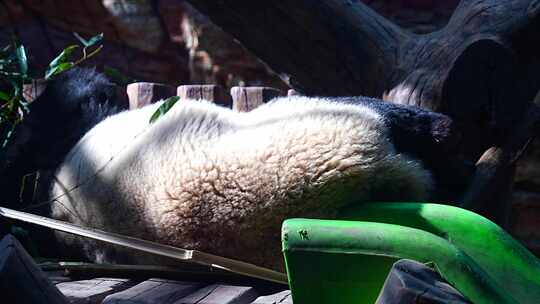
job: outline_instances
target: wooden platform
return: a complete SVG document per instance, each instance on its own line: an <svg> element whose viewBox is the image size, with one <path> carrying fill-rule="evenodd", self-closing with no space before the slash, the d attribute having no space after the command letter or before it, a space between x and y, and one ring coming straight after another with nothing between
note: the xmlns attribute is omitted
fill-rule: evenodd
<svg viewBox="0 0 540 304"><path fill-rule="evenodd" d="M96 304L100 303L113 304L245 304L251 303L262 304L292 303L291 295L284 285L249 278L220 271L204 269L199 270L191 264L171 267L126 265L114 265L107 267L101 265L77 263L45 263L38 266L17 240L9 234L0 241L0 293L3 299L13 299L15 303L24 304L28 303L61 304ZM158 273L168 278L152 277ZM113 276L100 277L99 274L113 274ZM51 264L59 266L53 268Z"/></svg>
<svg viewBox="0 0 540 304"><path fill-rule="evenodd" d="M289 290L285 290L267 295L262 294L256 287L248 286L231 285L216 283L211 284L198 282L166 280L167 279L154 278L139 282L126 279L110 278L96 278L91 280L69 281L56 283L56 287L66 296L70 303L87 304L101 303L106 304L152 304L156 303L169 304L246 304L250 303L259 304L293 303Z"/></svg>

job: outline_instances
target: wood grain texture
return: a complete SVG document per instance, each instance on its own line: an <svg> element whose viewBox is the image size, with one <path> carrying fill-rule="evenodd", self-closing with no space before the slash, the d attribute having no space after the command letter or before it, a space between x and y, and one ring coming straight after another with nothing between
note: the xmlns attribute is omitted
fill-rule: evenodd
<svg viewBox="0 0 540 304"><path fill-rule="evenodd" d="M282 92L276 89L267 87L232 87L231 90L231 94L233 101L233 110L244 112L248 112L276 97L281 96Z"/></svg>
<svg viewBox="0 0 540 304"><path fill-rule="evenodd" d="M540 38L534 34L540 20L537 0L463 0L457 8L447 26L440 31L422 35L412 34L403 30L358 1L340 0L308 1L271 1L262 3L244 0L236 1L191 0L191 4L206 15L216 24L232 35L267 64L295 89L309 95L361 95L380 97L386 92L395 102L418 105L437 110L446 102L443 98L443 88L456 60L472 45L481 40L493 42L499 48L519 53L518 69L530 70L527 66L535 60L540 46ZM537 91L528 91L529 101ZM492 54L486 53L482 59L489 59ZM540 78L536 75L534 83L539 84ZM485 60L479 60L476 64L483 65Z"/></svg>
<svg viewBox="0 0 540 304"><path fill-rule="evenodd" d="M227 107L231 107L232 101L230 95L228 95L222 87L218 85L182 85L177 88L177 95L182 99L201 99L213 102Z"/></svg>
<svg viewBox="0 0 540 304"><path fill-rule="evenodd" d="M257 298L258 294L254 288L245 286L231 286L227 285L213 284L201 289L196 292L181 299L175 302L175 304L213 304L217 303L222 304L246 304L250 303Z"/></svg>
<svg viewBox="0 0 540 304"><path fill-rule="evenodd" d="M136 109L163 99L176 95L175 89L170 86L156 83L142 82L132 83L127 86L127 94L129 98L129 109Z"/></svg>
<svg viewBox="0 0 540 304"><path fill-rule="evenodd" d="M203 287L203 283L174 281L161 279L149 279L126 290L108 296L104 299L103 304L171 304Z"/></svg>
<svg viewBox="0 0 540 304"><path fill-rule="evenodd" d="M94 278L96 279L78 281L64 282L56 284L57 288L69 299L70 303L74 304L101 303L102 301L107 295L115 293L134 285L129 279L109 278Z"/></svg>

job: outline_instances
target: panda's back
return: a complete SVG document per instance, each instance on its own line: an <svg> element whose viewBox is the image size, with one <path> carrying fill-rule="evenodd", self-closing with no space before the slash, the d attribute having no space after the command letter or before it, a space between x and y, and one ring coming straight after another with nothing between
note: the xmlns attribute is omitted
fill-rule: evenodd
<svg viewBox="0 0 540 304"><path fill-rule="evenodd" d="M382 119L368 107L334 103L320 99L295 97L275 100L248 113L239 113L201 101L181 101L155 123L147 124L157 105L113 116L90 131L70 153L59 170L51 195L61 203L54 207L54 215L80 224L155 240L182 247L196 248L230 257L245 251L245 259L256 264L276 267L276 261L266 256L279 245L280 222L286 217L332 217L342 205L356 201L393 199L395 195L409 194L405 199L423 199L430 187L430 176L419 163L395 152ZM231 235L241 235L241 239L231 239ZM261 256L253 255L253 251L261 251Z"/></svg>

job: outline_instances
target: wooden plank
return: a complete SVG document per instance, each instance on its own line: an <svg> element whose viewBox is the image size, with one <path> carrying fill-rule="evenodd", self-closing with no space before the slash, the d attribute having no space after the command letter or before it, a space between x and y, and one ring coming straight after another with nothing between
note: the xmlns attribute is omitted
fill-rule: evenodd
<svg viewBox="0 0 540 304"><path fill-rule="evenodd" d="M73 281L71 280L74 280L67 276L66 275L65 271L49 271L45 270L38 265L44 272L47 276L51 283L55 285L59 283Z"/></svg>
<svg viewBox="0 0 540 304"><path fill-rule="evenodd" d="M231 107L232 101L230 95L226 94L224 90L221 86L217 85L182 85L177 88L177 95L182 99L186 99L205 100L213 102L224 106Z"/></svg>
<svg viewBox="0 0 540 304"><path fill-rule="evenodd" d="M270 295L258 297L253 303L254 304L291 304L293 303L292 299L292 295L290 290L286 290L284 291Z"/></svg>
<svg viewBox="0 0 540 304"><path fill-rule="evenodd" d="M47 85L47 82L43 79L33 79L35 80L31 80L29 84L24 84L23 87L23 96L26 100L27 102L31 102L41 95L45 89Z"/></svg>
<svg viewBox="0 0 540 304"><path fill-rule="evenodd" d="M175 89L170 86L156 83L142 82L132 83L127 86L127 93L129 100L129 109L135 109L140 108L144 106L175 95Z"/></svg>
<svg viewBox="0 0 540 304"><path fill-rule="evenodd" d="M103 304L170 304L190 294L204 286L202 283L190 282L175 281L160 279L150 279L121 292L110 295L104 299Z"/></svg>
<svg viewBox="0 0 540 304"><path fill-rule="evenodd" d="M258 293L254 288L245 286L238 286L214 284L198 290L192 294L173 303L176 304L246 304L251 302L258 297Z"/></svg>
<svg viewBox="0 0 540 304"><path fill-rule="evenodd" d="M4 300L12 299L13 303L37 303L60 304L67 304L68 301L61 293L48 279L45 273L43 273L24 249L20 243L12 235L6 235L0 243L0 298Z"/></svg>
<svg viewBox="0 0 540 304"><path fill-rule="evenodd" d="M282 95L281 91L273 88L265 87L232 87L231 90L231 94L233 101L233 109L237 111L244 112L248 112L265 103L274 98Z"/></svg>
<svg viewBox="0 0 540 304"><path fill-rule="evenodd" d="M145 265L121 264L102 264L79 262L45 262L38 265L48 276L51 281L58 283L68 281L73 281L73 276L79 280L90 279L98 277L123 278L129 278L135 280L143 281L153 277L157 278L181 281L214 282L219 282L223 284L240 285L274 284L255 279L221 269L193 263L181 262L175 262L175 266Z"/></svg>
<svg viewBox="0 0 540 304"><path fill-rule="evenodd" d="M106 278L94 278L96 279L57 283L59 284L56 285L65 296L69 299L72 304L86 304L101 303L104 298L109 295L131 287L134 283L128 279Z"/></svg>

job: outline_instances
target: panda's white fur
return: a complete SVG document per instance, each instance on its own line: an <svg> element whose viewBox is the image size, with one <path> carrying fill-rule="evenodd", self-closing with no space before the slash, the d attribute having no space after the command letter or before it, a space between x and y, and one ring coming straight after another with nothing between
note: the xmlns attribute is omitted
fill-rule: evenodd
<svg viewBox="0 0 540 304"><path fill-rule="evenodd" d="M53 217L88 226L185 248L197 249L281 270L280 227L283 220L290 217L333 218L338 209L348 203L385 199L418 200L426 198L431 186L431 176L419 162L397 153L388 137L388 131L382 119L376 112L365 106L342 104L319 98L290 97L277 99L248 113L240 113L204 101L182 100L154 124L149 124L149 119L160 103L136 110L124 112L108 118L89 131L70 152L57 172L57 178L51 190ZM90 259L106 260L108 255L86 242L85 247Z"/></svg>

